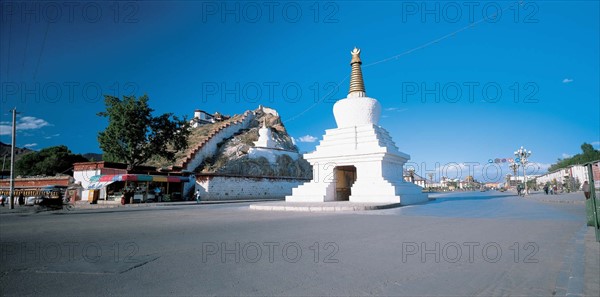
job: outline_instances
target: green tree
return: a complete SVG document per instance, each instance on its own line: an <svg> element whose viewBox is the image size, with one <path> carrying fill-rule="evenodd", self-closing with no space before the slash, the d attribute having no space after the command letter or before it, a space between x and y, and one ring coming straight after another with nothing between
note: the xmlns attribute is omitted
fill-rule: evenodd
<svg viewBox="0 0 600 297"><path fill-rule="evenodd" d="M584 142L581 146L582 153L576 155L569 158L562 159L558 159L556 163L550 166L548 170L550 172L560 169L568 167L572 165L581 164L587 163L593 161L600 160L600 151L594 149L592 145Z"/></svg>
<svg viewBox="0 0 600 297"><path fill-rule="evenodd" d="M98 113L99 116L108 118L108 126L104 131L99 132L98 139L99 144L104 153L103 160L126 163L129 169L142 164L155 156L161 157L174 162L176 152L187 148L187 139L190 132L188 123L185 118L181 119L171 113L166 113L156 117L152 115L153 110L148 105L148 96L144 95L138 98L134 96L123 96L122 100L116 97L105 95L106 111Z"/></svg>
<svg viewBox="0 0 600 297"><path fill-rule="evenodd" d="M594 154L594 150L595 151L592 145L587 143L583 143L581 146L581 149L583 153L583 155L589 155Z"/></svg>
<svg viewBox="0 0 600 297"><path fill-rule="evenodd" d="M59 173L72 174L72 169L73 163L80 162L85 162L89 160L78 154L73 154L65 145L61 145L42 149L38 152L33 152L25 155L15 163L15 170L17 175L26 176L35 176L40 175L49 176L53 176Z"/></svg>

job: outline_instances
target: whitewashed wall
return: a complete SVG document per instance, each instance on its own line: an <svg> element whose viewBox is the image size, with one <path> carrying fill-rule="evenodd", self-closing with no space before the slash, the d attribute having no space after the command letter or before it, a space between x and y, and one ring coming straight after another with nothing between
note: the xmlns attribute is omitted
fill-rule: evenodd
<svg viewBox="0 0 600 297"><path fill-rule="evenodd" d="M88 186L91 184L90 179L93 176L101 174L100 168L95 170L73 171L73 176L76 183L80 182L83 189L81 193L80 197L82 201L87 201L89 193L89 190L87 190ZM105 192L105 188L104 188L102 189L101 190L100 197L105 197L106 193Z"/></svg>
<svg viewBox="0 0 600 297"><path fill-rule="evenodd" d="M196 184L196 190L200 190L201 200L235 200L239 199L248 200L257 199L255 200L266 199L282 199L287 195L292 194L292 188L296 187L303 183L309 181L302 179L275 178L265 177L246 177L216 176L213 175L209 176L197 176Z"/></svg>

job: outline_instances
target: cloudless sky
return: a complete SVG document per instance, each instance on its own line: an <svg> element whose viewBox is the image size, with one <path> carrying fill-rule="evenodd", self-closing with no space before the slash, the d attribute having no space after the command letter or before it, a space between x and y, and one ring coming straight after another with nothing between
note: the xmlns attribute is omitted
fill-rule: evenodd
<svg viewBox="0 0 600 297"><path fill-rule="evenodd" d="M196 109L233 115L255 108L260 104L276 109L302 152L313 151L326 130L336 127L331 108L334 102L347 96L350 50L355 46L360 47L367 95L379 100L383 109L379 124L389 131L400 150L409 154L421 175L438 168L435 179L452 174L439 170L451 164L479 164L475 177L487 176L482 167L491 159L514 157L513 152L521 146L532 151L530 173L541 173L556 159L579 153L583 141L600 148L599 5L597 1L507 2L360 2L250 2L153 1L149 2L87 2L74 5L69 2L1 2L0 80L1 84L1 142L10 143L10 108L19 110L17 145L37 149L65 143L75 153L100 152L96 136L108 123L96 114L104 109L102 94L148 96L156 114L167 113L191 117ZM505 163L500 166L502 175L508 173ZM489 181L496 174L493 170L486 173ZM465 170L456 177L465 178Z"/></svg>

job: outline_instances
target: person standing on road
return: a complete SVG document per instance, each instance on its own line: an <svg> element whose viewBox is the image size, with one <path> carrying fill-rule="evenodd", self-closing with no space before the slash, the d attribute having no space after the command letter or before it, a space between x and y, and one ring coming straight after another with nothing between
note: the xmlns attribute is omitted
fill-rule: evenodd
<svg viewBox="0 0 600 297"><path fill-rule="evenodd" d="M585 181L582 186L582 189L584 193L586 200L590 199L590 186L588 182L589 181Z"/></svg>
<svg viewBox="0 0 600 297"><path fill-rule="evenodd" d="M158 202L161 202L162 198L161 200L162 196L160 187L157 187L154 189L155 193L155 198L154 200Z"/></svg>
<svg viewBox="0 0 600 297"><path fill-rule="evenodd" d="M195 195L194 194L196 202L199 203L200 203L200 194L199 190L196 190Z"/></svg>

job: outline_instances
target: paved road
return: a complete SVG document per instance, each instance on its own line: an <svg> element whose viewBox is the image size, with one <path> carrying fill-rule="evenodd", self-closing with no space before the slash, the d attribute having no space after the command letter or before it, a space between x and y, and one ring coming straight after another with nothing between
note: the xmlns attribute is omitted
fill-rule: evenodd
<svg viewBox="0 0 600 297"><path fill-rule="evenodd" d="M248 209L248 204L192 205L120 209L83 210L70 212L20 213L0 214L1 265L0 270L1 295L291 295L426 295L430 296L515 295L542 296L565 295L572 266L583 252L584 235L588 237L583 204L542 202L496 192L437 195L437 200L428 204L383 210L349 213L299 213L254 211ZM596 292L589 280L584 292ZM585 271L588 278L595 273L587 265Z"/></svg>

